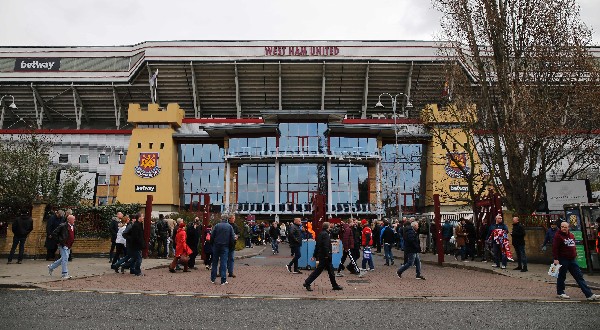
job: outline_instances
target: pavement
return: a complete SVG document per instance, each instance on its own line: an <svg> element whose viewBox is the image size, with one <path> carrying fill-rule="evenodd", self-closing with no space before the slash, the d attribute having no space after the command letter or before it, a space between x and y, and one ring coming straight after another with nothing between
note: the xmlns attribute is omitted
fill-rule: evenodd
<svg viewBox="0 0 600 330"><path fill-rule="evenodd" d="M60 275L49 276L46 266L49 262L41 260L24 260L22 264L0 264L0 287L17 288L39 288L44 290L156 295L183 295L209 297L250 297L255 298L349 300L359 299L386 300L418 299L457 300L480 300L555 301L555 280L547 275L548 265L530 264L526 273L513 270L515 263L509 263L506 270L491 268L492 263L455 261L453 256L447 256L442 266L437 266L437 256L430 254L422 254L424 281L415 278L414 268L406 271L400 280L395 274L402 258L396 259L396 264L390 267L384 266L381 254L374 253L375 270L360 277L344 272L345 276L336 279L345 289L341 291L332 291L327 275L323 274L313 283L314 291L309 293L301 286L310 272L305 270L300 274L290 274L284 266L291 260L289 247L285 244L280 244L280 254L273 255L270 246L259 246L236 251L235 278L228 278L228 284L223 286L211 284L209 271L203 268L202 260L198 262L199 269L187 273L179 272L175 274L169 273L167 269L170 259L144 259L142 269L145 276L137 277L127 274L116 273L109 268L108 258L75 258L68 266L73 279L60 281ZM567 278L567 292L573 301L585 299L569 274ZM600 276L585 274L585 279L595 293L600 293ZM402 251L394 250L395 256L402 255Z"/></svg>

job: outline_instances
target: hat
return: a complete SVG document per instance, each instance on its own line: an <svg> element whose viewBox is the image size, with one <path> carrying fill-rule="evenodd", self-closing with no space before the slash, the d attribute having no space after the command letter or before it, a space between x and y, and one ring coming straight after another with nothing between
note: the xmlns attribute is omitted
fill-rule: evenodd
<svg viewBox="0 0 600 330"><path fill-rule="evenodd" d="M361 225L363 225L363 226L367 224L368 223L366 219L362 219L361 221Z"/></svg>

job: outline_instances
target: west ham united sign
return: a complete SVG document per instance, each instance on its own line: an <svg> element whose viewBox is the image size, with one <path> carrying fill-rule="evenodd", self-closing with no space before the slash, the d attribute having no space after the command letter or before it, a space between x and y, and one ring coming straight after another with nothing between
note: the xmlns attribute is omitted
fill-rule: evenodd
<svg viewBox="0 0 600 330"><path fill-rule="evenodd" d="M461 171L461 167L467 175L470 175L470 169L467 164L467 157L466 153L453 152L447 154L447 161L445 166L445 170L448 176L452 178L463 178L464 176L463 171Z"/></svg>
<svg viewBox="0 0 600 330"><path fill-rule="evenodd" d="M159 153L140 153L139 162L139 166L135 166L135 171L136 175L142 178L152 178L156 176L160 173L160 168L158 165Z"/></svg>

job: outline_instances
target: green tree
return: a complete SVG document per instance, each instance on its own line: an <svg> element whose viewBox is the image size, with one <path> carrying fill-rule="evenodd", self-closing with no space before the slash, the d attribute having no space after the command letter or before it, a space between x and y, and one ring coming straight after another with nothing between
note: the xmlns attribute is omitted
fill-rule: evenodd
<svg viewBox="0 0 600 330"><path fill-rule="evenodd" d="M51 144L41 137L34 134L25 134L17 138L5 141L0 145L0 187L0 214L7 215L15 214L20 209L29 209L35 201L38 201L57 206L76 206L80 204L82 197L90 193L92 188L90 182L82 182L82 175L72 168L65 169L66 173L60 181L59 178L60 168L52 163L50 156Z"/></svg>
<svg viewBox="0 0 600 330"><path fill-rule="evenodd" d="M590 52L591 32L580 20L579 7L575 0L433 0L434 5L443 13L442 25L444 44L441 51L453 65L447 72L448 95L445 101L456 105L457 109L465 109L476 104L479 118L472 128L479 131L475 140L481 160L493 179L497 191L502 194L508 208L522 214L533 212L541 197L548 172L557 168L562 168L562 179L569 179L588 169L593 164L589 160L598 147L592 132L600 127L600 115L596 104L600 103L600 71L597 59Z"/></svg>

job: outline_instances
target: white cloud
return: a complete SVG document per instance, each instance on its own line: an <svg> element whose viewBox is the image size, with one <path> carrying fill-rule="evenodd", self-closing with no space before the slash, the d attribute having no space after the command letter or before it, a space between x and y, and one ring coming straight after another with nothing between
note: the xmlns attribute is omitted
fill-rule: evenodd
<svg viewBox="0 0 600 330"><path fill-rule="evenodd" d="M171 1L155 0L4 0L0 6L4 17L0 22L0 46L37 46L60 45L68 46L91 45L126 45L155 40L261 40L266 39L287 40L432 40L439 29L439 15L427 0L373 0L369 1L347 0L310 0L296 1L274 0L223 0L219 1L181 0ZM600 45L600 23L596 17L600 9L600 0L580 0L583 21L595 30L594 41Z"/></svg>

